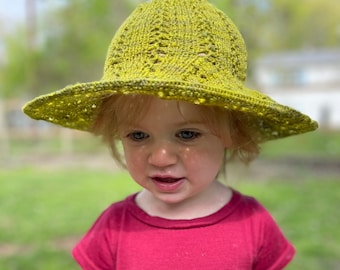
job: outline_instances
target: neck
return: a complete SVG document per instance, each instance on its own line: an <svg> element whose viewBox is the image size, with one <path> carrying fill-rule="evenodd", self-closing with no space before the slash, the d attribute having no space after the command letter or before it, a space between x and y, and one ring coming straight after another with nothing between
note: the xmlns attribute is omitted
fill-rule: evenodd
<svg viewBox="0 0 340 270"><path fill-rule="evenodd" d="M141 208L150 215L173 220L186 220L198 218L210 215L216 212L226 205L230 200L232 196L232 192L230 188L215 180L206 190L187 199L178 203L167 203L156 198L152 193L147 190L141 191L138 195L136 201L140 208Z"/></svg>

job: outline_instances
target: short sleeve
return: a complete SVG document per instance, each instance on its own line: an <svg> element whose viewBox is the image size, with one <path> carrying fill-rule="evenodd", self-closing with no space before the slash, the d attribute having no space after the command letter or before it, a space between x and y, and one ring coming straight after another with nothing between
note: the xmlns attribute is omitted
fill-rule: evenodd
<svg viewBox="0 0 340 270"><path fill-rule="evenodd" d="M295 254L295 250L291 243L286 239L281 230L276 223L270 214L263 208L262 215L262 223L259 243L260 244L256 258L255 264L253 270L280 270L284 268L293 258Z"/></svg>
<svg viewBox="0 0 340 270"><path fill-rule="evenodd" d="M72 251L72 254L74 258L83 270L110 270L114 269L115 254L114 245L114 239L112 239L112 233L108 233L113 230L111 230L112 224L111 225L112 216L110 213L110 208L103 212L90 229L75 247Z"/></svg>

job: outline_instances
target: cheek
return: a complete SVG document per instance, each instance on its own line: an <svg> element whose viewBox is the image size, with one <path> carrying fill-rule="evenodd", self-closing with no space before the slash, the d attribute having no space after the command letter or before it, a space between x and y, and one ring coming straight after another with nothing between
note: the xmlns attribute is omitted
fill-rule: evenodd
<svg viewBox="0 0 340 270"><path fill-rule="evenodd" d="M205 148L198 150L186 149L183 155L183 160L187 167L200 172L205 171L211 171L219 170L222 164L224 155L224 150L220 148Z"/></svg>
<svg viewBox="0 0 340 270"><path fill-rule="evenodd" d="M144 169L145 164L145 158L143 154L143 151L139 150L138 152L137 150L123 145L125 159L127 168L130 172L131 174L138 173L142 170Z"/></svg>

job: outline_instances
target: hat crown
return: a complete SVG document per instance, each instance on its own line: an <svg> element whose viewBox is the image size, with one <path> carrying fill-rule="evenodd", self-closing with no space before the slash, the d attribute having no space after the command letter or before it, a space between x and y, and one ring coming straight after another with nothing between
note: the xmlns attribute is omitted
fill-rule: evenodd
<svg viewBox="0 0 340 270"><path fill-rule="evenodd" d="M150 80L176 81L180 80L203 84L214 87L224 87L230 80L242 83L246 79L247 57L245 45L241 35L231 20L219 10L205 0L154 0L142 4L134 11L117 32L110 45L105 64L103 80L130 80L136 78Z"/></svg>

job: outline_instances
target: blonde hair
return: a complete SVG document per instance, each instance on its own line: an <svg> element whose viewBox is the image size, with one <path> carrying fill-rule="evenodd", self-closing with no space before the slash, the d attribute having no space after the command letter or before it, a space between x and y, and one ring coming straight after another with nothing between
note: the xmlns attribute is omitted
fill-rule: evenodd
<svg viewBox="0 0 340 270"><path fill-rule="evenodd" d="M138 122L146 114L153 97L146 95L112 95L105 98L102 103L98 114L91 128L91 132L102 137L103 141L110 147L113 158L121 165L125 167L122 154L119 148L119 128L123 125L129 125ZM215 106L207 106L197 105L202 116L202 119L215 135L221 138L222 142L230 142L224 158L224 166L228 160L237 158L243 162L248 163L254 159L259 153L259 146L254 138L254 133L250 130L245 117L242 113L228 110ZM124 115L124 123L118 121L117 114ZM179 112L181 110L178 104Z"/></svg>

